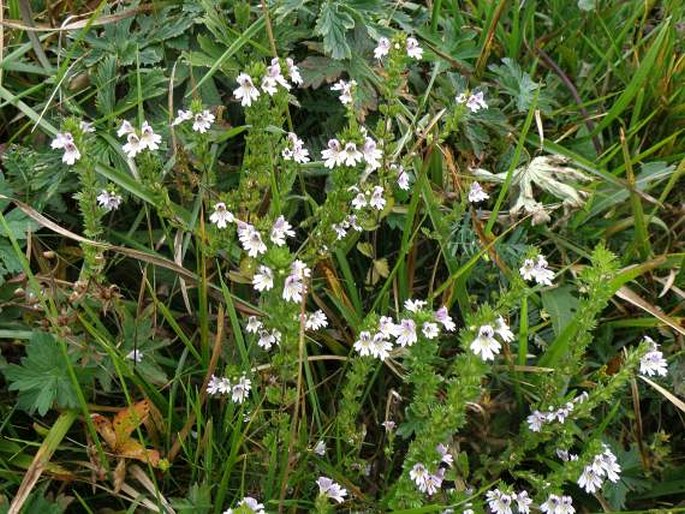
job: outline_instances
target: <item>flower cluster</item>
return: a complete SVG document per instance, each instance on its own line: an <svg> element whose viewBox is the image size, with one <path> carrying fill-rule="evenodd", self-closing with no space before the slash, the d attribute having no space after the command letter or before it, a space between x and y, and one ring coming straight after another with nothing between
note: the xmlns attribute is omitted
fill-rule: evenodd
<svg viewBox="0 0 685 514"><path fill-rule="evenodd" d="M550 407L546 413L536 410L531 413L527 418L527 423L531 431L536 432L540 432L544 424L557 421L560 423L564 423L567 418L573 411L576 405L585 401L589 396L587 392L583 392L571 401L567 402L561 407L557 409Z"/></svg>
<svg viewBox="0 0 685 514"><path fill-rule="evenodd" d="M616 457L607 445L603 445L603 452L594 457L592 463L586 466L577 481L578 485L588 493L594 493L602 488L605 478L614 483L618 482L620 478L621 467L618 463Z"/></svg>
<svg viewBox="0 0 685 514"><path fill-rule="evenodd" d="M481 325L478 330L478 334L474 340L470 343L470 348L475 354L480 356L484 361L493 360L495 356L499 353L502 347L500 343L495 337L495 335L499 336L504 342L511 342L516 338L503 317L499 316L495 322L494 326L490 324Z"/></svg>
<svg viewBox="0 0 685 514"><path fill-rule="evenodd" d="M344 105L351 105L353 102L353 92L357 85L357 83L354 79L348 82L340 79L337 83L333 84L330 89L333 91L341 91L339 98L340 102Z"/></svg>
<svg viewBox="0 0 685 514"><path fill-rule="evenodd" d="M204 134L211 126L215 120L215 116L207 109L195 113L191 110L179 110L177 112L177 116L174 120L171 125L176 126L188 121L193 121L192 130L196 132Z"/></svg>
<svg viewBox="0 0 685 514"><path fill-rule="evenodd" d="M668 372L668 364L662 353L658 348L658 344L654 340L648 336L644 336L644 340L650 345L650 350L644 354L640 361L640 366L639 373L643 375L653 376L655 375L662 376L666 376Z"/></svg>
<svg viewBox="0 0 685 514"><path fill-rule="evenodd" d="M408 56L419 61L423 56L423 50L420 46L417 39L413 37L407 37L406 42L406 51ZM380 37L376 47L374 50L374 56L377 60L381 60L385 56L389 54L391 47L391 43L389 39L385 37ZM397 44L397 48L399 49L399 44Z"/></svg>
<svg viewBox="0 0 685 514"><path fill-rule="evenodd" d="M481 185L477 182L473 182L470 187L468 195L468 201L471 203L479 203L489 198L489 196L483 189Z"/></svg>
<svg viewBox="0 0 685 514"><path fill-rule="evenodd" d="M266 514L265 508L263 504L258 502L255 498L248 496L243 498L239 503L238 501L237 507L242 507L242 512L246 508L253 512L257 514ZM235 510L229 508L222 514L234 514Z"/></svg>
<svg viewBox="0 0 685 514"><path fill-rule="evenodd" d="M231 396L231 400L235 403L241 404L248 398L252 385L252 381L243 374L238 380L234 382L225 377L218 377L212 375L207 386L207 393L212 396L230 394Z"/></svg>
<svg viewBox="0 0 685 514"><path fill-rule="evenodd" d="M357 215L347 215L342 221L341 223L332 224L331 227L336 233L338 241L339 240L343 239L347 234L348 229L352 228L354 231L360 232L364 229L358 224Z"/></svg>
<svg viewBox="0 0 685 514"><path fill-rule="evenodd" d="M330 169L343 165L350 167L355 166L362 162L366 162L366 171L373 171L381 166L382 151L378 149L376 141L367 135L360 151L356 143L351 141L344 143L334 138L329 140L326 149L321 152L321 156L324 161L324 166Z"/></svg>
<svg viewBox="0 0 685 514"><path fill-rule="evenodd" d="M459 104L466 104L466 106L472 113L476 113L482 110L488 109L488 106L484 99L484 94L482 91L472 92L467 96L464 92L456 96L455 101Z"/></svg>
<svg viewBox="0 0 685 514"><path fill-rule="evenodd" d="M278 90L278 85L289 91L292 87L284 75L278 58L273 58L270 66L268 66L260 84L261 90L272 97ZM246 73L240 73L236 80L239 87L233 91L235 98L241 101L242 107L248 107L261 96L261 92L255 85L252 77ZM303 81L298 68L290 58L285 59L290 80L293 84L300 85Z"/></svg>
<svg viewBox="0 0 685 514"><path fill-rule="evenodd" d="M435 474L430 473L422 463L417 463L412 468L409 473L411 479L420 491L429 495L435 494L440 488L444 479L445 468L439 468Z"/></svg>
<svg viewBox="0 0 685 514"><path fill-rule="evenodd" d="M418 340L418 329L416 321L410 317L403 318L396 324L391 317L382 316L379 321L377 329L373 335L370 331L361 331L353 347L362 356L371 356L385 361L393 347L391 338L395 338L395 343L401 347L413 346ZM447 308L443 306L433 314L433 321L424 321L421 326L421 332L426 339L433 339L438 337L440 331L438 325L442 324L444 331L454 331L457 327L447 312ZM407 300L404 305L405 309L413 313L417 313L428 303L422 300Z"/></svg>
<svg viewBox="0 0 685 514"><path fill-rule="evenodd" d="M386 200L384 196L385 191L382 186L374 186L372 190L361 191L357 186L352 186L350 190L357 193L351 202L351 206L356 210L360 210L369 207L379 211L382 211L386 204Z"/></svg>
<svg viewBox="0 0 685 514"><path fill-rule="evenodd" d="M339 503L341 503L345 501L344 497L348 494L346 489L341 487L338 483L334 482L329 478L324 476L320 476L316 482L319 487L319 495L324 495L333 500Z"/></svg>
<svg viewBox="0 0 685 514"><path fill-rule="evenodd" d="M540 505L541 512L548 514L575 514L575 509L572 504L572 498L569 496L559 496L551 494L545 502Z"/></svg>
<svg viewBox="0 0 685 514"><path fill-rule="evenodd" d="M551 286L554 276L554 272L549 269L547 261L543 255L538 255L537 259L526 259L523 265L519 270L520 273L524 280L530 281L534 279L537 284L539 284Z"/></svg>
<svg viewBox="0 0 685 514"><path fill-rule="evenodd" d="M518 493L514 492L506 493L497 489L487 491L486 496L486 502L493 513L498 514L513 514L512 507L515 503L519 514L529 514L532 500L529 496L527 491L524 490Z"/></svg>
<svg viewBox="0 0 685 514"><path fill-rule="evenodd" d="M303 164L310 161L309 153L308 149L304 148L304 143L295 133L289 132L287 136L288 145L282 150L282 157L286 160L292 160L298 163Z"/></svg>
<svg viewBox="0 0 685 514"><path fill-rule="evenodd" d="M255 316L249 316L246 328L246 332L254 334L258 334L259 338L256 344L265 351L269 351L275 343L277 345L281 343L282 335L280 331L276 329L267 330L262 322Z"/></svg>
<svg viewBox="0 0 685 514"><path fill-rule="evenodd" d="M126 136L127 142L123 145L122 149L128 158L132 159L145 150L153 151L158 150L161 142L161 136L155 133L153 129L146 120L144 121L139 131L136 131L130 122L124 120L117 132L118 137Z"/></svg>
<svg viewBox="0 0 685 514"><path fill-rule="evenodd" d="M51 143L51 149L60 149L65 150L61 160L66 164L72 165L81 158L81 154L74 142L73 135L69 132L59 132Z"/></svg>

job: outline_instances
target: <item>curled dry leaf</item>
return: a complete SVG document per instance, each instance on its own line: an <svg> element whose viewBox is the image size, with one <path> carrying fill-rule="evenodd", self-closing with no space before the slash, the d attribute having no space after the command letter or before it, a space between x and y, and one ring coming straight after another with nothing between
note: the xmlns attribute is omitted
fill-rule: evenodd
<svg viewBox="0 0 685 514"><path fill-rule="evenodd" d="M118 412L112 420L100 414L92 414L91 418L99 434L115 457L127 459L133 459L148 463L154 467L165 467L166 460L160 458L160 453L156 450L147 448L132 436L134 431L147 419L150 414L151 406L149 400L142 400Z"/></svg>
<svg viewBox="0 0 685 514"><path fill-rule="evenodd" d="M532 214L532 225L544 224L550 221L548 211L542 203L537 200L534 195L534 185L561 200L565 208L579 208L583 206L587 193L579 189L578 183L592 181L589 176L577 169L570 166L570 160L560 155L537 156L527 165L515 169L512 178L512 191L516 196L510 211L513 216L518 216L523 210L525 214ZM507 172L495 174L481 168L473 170L474 176L480 180L502 183L506 180Z"/></svg>

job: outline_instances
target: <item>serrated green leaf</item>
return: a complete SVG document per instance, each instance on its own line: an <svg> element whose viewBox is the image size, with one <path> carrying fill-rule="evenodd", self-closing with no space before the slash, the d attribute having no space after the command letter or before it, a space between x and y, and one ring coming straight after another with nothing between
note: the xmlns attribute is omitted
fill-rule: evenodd
<svg viewBox="0 0 685 514"><path fill-rule="evenodd" d="M6 378L10 384L9 390L18 392L17 406L31 413L37 410L40 415L45 415L55 403L59 408L75 408L79 406L78 399L72 383L68 373L68 366L76 363L78 356L73 354L69 356L70 363L66 361L59 344L51 334L36 331L26 347L26 356L21 359L21 365L11 364L3 370ZM78 375L79 382L86 385L91 379L93 369L80 367Z"/></svg>
<svg viewBox="0 0 685 514"><path fill-rule="evenodd" d="M322 4L319 16L315 28L315 32L323 37L324 50L334 59L338 60L343 59L349 59L351 56L351 49L347 41L346 36L347 31L354 28L355 24L354 20L349 14L340 12L338 3L329 2Z"/></svg>

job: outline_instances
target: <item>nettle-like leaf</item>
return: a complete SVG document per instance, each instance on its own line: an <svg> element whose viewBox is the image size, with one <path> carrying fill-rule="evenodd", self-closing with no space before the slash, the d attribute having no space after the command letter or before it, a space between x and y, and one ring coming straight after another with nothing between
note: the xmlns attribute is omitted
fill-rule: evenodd
<svg viewBox="0 0 685 514"><path fill-rule="evenodd" d="M489 68L496 76L503 92L511 97L516 103L517 110L521 112L527 112L533 105L537 91L541 88L541 84L535 82L527 72L524 72L516 62L509 58L504 58L501 65L491 65ZM551 110L552 106L552 100L550 96L541 90L534 106L544 112Z"/></svg>
<svg viewBox="0 0 685 514"><path fill-rule="evenodd" d="M21 359L21 365L11 364L2 371L10 384L9 390L18 392L17 406L31 413L37 410L40 415L45 415L55 405L61 408L74 408L79 406L77 395L68 373L68 364L75 365L78 360L78 354L70 354L67 361L58 343L52 335L44 332L35 332L26 347L26 356ZM79 366L78 379L81 385L85 385L91 381L92 369Z"/></svg>
<svg viewBox="0 0 685 514"><path fill-rule="evenodd" d="M588 182L592 180L589 176L577 169L569 166L570 160L560 155L536 156L528 165L520 167L514 170L512 180L512 188L516 194L516 198L510 210L511 214L515 216L522 212L533 215L533 224L547 223L550 219L544 205L535 198L534 191L534 185L558 198L566 208L579 208L584 204L587 193L579 189L578 182ZM495 174L483 169L477 169L473 171L477 179L500 183L506 180L507 172Z"/></svg>
<svg viewBox="0 0 685 514"><path fill-rule="evenodd" d="M318 19L315 28L316 33L323 37L323 42L325 53L330 54L333 59L349 59L351 56L351 48L347 41L346 34L349 30L353 29L355 25L354 19L348 14L340 11L340 5L336 2L329 1L322 4Z"/></svg>

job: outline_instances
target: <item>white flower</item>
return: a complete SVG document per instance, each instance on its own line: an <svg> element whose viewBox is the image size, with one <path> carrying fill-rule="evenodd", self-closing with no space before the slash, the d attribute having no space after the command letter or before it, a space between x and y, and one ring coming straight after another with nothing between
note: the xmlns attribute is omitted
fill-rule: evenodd
<svg viewBox="0 0 685 514"><path fill-rule="evenodd" d="M407 55L411 58L419 60L423 57L423 49L419 45L418 41L413 37L408 37L406 41L406 45Z"/></svg>
<svg viewBox="0 0 685 514"><path fill-rule="evenodd" d="M270 66L267 67L266 75L263 77L261 85L262 89L270 95L272 96L277 92L276 85L279 84L287 90L291 89L290 85L282 74L280 64L277 58L273 58Z"/></svg>
<svg viewBox="0 0 685 514"><path fill-rule="evenodd" d="M304 285L301 278L295 275L288 275L285 280L282 296L284 300L293 302L298 303L302 301L302 296L305 290Z"/></svg>
<svg viewBox="0 0 685 514"><path fill-rule="evenodd" d="M596 471L594 467L590 466L586 466L582 473L578 479L578 485L584 489L588 493L593 493L600 490L604 481L602 476Z"/></svg>
<svg viewBox="0 0 685 514"><path fill-rule="evenodd" d="M434 474L429 474L426 478L424 482L424 487L423 491L429 495L435 494L440 488L442 484L444 477L445 469L441 468Z"/></svg>
<svg viewBox="0 0 685 514"><path fill-rule="evenodd" d="M598 468L604 474L606 474L607 479L612 482L615 483L620 480L621 467L618 463L616 457L608 446L604 445L604 452L601 454L595 457L593 465L597 471Z"/></svg>
<svg viewBox="0 0 685 514"><path fill-rule="evenodd" d="M263 504L258 502L255 498L247 496L243 498L237 505L238 507L242 507L250 509L253 513L258 514L266 514ZM222 514L234 514L234 509L228 509Z"/></svg>
<svg viewBox="0 0 685 514"><path fill-rule="evenodd" d="M309 152L304 146L303 142L295 133L289 132L287 138L291 146L284 148L282 155L285 160L293 160L296 162L303 164L310 161Z"/></svg>
<svg viewBox="0 0 685 514"><path fill-rule="evenodd" d="M425 337L430 340L435 338L439 336L439 331L438 327L436 323L428 322L424 322L422 328L422 332Z"/></svg>
<svg viewBox="0 0 685 514"><path fill-rule="evenodd" d="M318 310L313 313L307 314L305 321L305 328L308 330L317 330L324 327L328 326L328 322L327 318L325 314L322 310Z"/></svg>
<svg viewBox="0 0 685 514"><path fill-rule="evenodd" d="M398 331L399 327L393 322L392 318L386 316L382 316L379 320L379 332L381 333L386 337L395 337L398 335Z"/></svg>
<svg viewBox="0 0 685 514"><path fill-rule="evenodd" d="M177 116L172 123L171 126L175 126L179 125L184 122L193 119L194 116L192 110L181 110L180 108L177 112ZM118 135L121 136L121 134Z"/></svg>
<svg viewBox="0 0 685 514"><path fill-rule="evenodd" d="M93 126L91 122L87 122L82 120L79 123L79 127L83 133L93 133L95 132L95 128Z"/></svg>
<svg viewBox="0 0 685 514"><path fill-rule="evenodd" d="M376 48L374 50L374 57L378 60L387 55L388 55L391 45L389 39L385 37L381 37L378 41Z"/></svg>
<svg viewBox="0 0 685 514"><path fill-rule="evenodd" d="M410 179L409 175L406 171L402 170L399 174L397 180L397 184L400 189L407 191L410 189Z"/></svg>
<svg viewBox="0 0 685 514"><path fill-rule="evenodd" d="M246 331L249 333L256 333L263 328L263 323L255 316L249 316L248 318L248 322L246 326Z"/></svg>
<svg viewBox="0 0 685 514"><path fill-rule="evenodd" d="M229 223L233 223L235 220L234 216L231 212L226 209L226 205L222 202L219 202L214 205L214 212L210 216L210 221L214 224L220 229L225 229Z"/></svg>
<svg viewBox="0 0 685 514"><path fill-rule="evenodd" d="M278 343L276 335L277 331L272 331L271 333L265 330L262 330L259 335L260 336L257 342L258 346L266 351L269 351L273 345ZM280 333L277 334L280 335Z"/></svg>
<svg viewBox="0 0 685 514"><path fill-rule="evenodd" d="M342 80L340 80L329 88L334 91L341 91L339 99L343 105L348 105L353 102L352 91L354 87L356 87L357 83L354 79L349 82Z"/></svg>
<svg viewBox="0 0 685 514"><path fill-rule="evenodd" d="M126 359L131 360L137 363L139 363L143 360L144 356L144 354L141 350L137 349L133 349L133 350L129 352L126 356Z"/></svg>
<svg viewBox="0 0 685 514"><path fill-rule="evenodd" d="M456 325L448 313L448 310L446 306L443 306L435 312L435 320L443 325L443 328L447 331L453 331L456 329Z"/></svg>
<svg viewBox="0 0 685 514"><path fill-rule="evenodd" d="M537 260L530 259L526 259L523 265L519 270L520 273L524 280L535 280L537 284L552 285L552 280L554 277L554 273L547 268L548 264L544 256L538 255Z"/></svg>
<svg viewBox="0 0 685 514"><path fill-rule="evenodd" d="M386 337L383 333L379 332L374 335L370 345L370 352L372 356L379 359L383 362L389 355L389 353L392 349L392 343L386 339Z"/></svg>
<svg viewBox="0 0 685 514"><path fill-rule="evenodd" d="M550 514L557 514L557 508L559 507L561 498L557 495L551 494L545 502L540 505L540 510L545 513Z"/></svg>
<svg viewBox="0 0 685 514"><path fill-rule="evenodd" d="M283 215L280 215L274 222L271 232L270 237L271 241L278 246L282 246L285 245L285 236L294 237L295 233L292 229L292 225L285 219Z"/></svg>
<svg viewBox="0 0 685 514"><path fill-rule="evenodd" d="M651 348L641 359L639 373L643 375L652 376L656 375L661 376L666 376L668 372L668 364L662 353L658 348L658 344L652 340L649 336L645 336L644 340L650 343Z"/></svg>
<svg viewBox="0 0 685 514"><path fill-rule="evenodd" d="M409 473L411 479L417 486L420 490L425 491L425 484L428 477L430 475L423 464L417 462L412 468Z"/></svg>
<svg viewBox="0 0 685 514"><path fill-rule="evenodd" d="M135 130L130 122L126 120L124 120L121 125L119 129L117 131L117 136L120 137L130 134L135 132Z"/></svg>
<svg viewBox="0 0 685 514"><path fill-rule="evenodd" d="M161 142L161 135L155 133L154 131L147 121L144 121L141 127L141 135L139 141L142 150L146 149L146 148L152 151L159 149L159 145Z"/></svg>
<svg viewBox="0 0 685 514"><path fill-rule="evenodd" d="M527 422L529 427L531 431L536 432L540 432L544 423L547 422L547 418L545 414L538 410L534 410L527 418Z"/></svg>
<svg viewBox="0 0 685 514"><path fill-rule="evenodd" d="M372 192L369 202L369 206L379 211L383 210L386 204L386 201L384 197L384 189L380 186L375 186Z"/></svg>
<svg viewBox="0 0 685 514"><path fill-rule="evenodd" d="M334 482L328 477L320 476L316 482L319 487L321 495L325 495L339 503L345 502L344 497L347 496L347 490L341 487L338 483Z"/></svg>
<svg viewBox="0 0 685 514"><path fill-rule="evenodd" d="M238 75L236 80L239 85L239 87L233 91L234 96L241 101L241 106L251 106L252 102L257 100L260 95L259 90L255 87L251 77L244 73Z"/></svg>
<svg viewBox="0 0 685 514"><path fill-rule="evenodd" d="M500 338L506 342L511 342L515 340L515 336L505 321L502 316L499 316L496 321L495 331Z"/></svg>
<svg viewBox="0 0 685 514"><path fill-rule="evenodd" d="M236 384L233 384L231 392L232 396L231 398L233 402L241 404L245 401L248 396L251 389L251 380L244 375L243 375Z"/></svg>
<svg viewBox="0 0 685 514"><path fill-rule="evenodd" d="M135 132L127 133L127 143L124 144L122 148L123 152L127 155L128 158L133 159L139 153L145 149L145 146L141 142L140 138Z"/></svg>
<svg viewBox="0 0 685 514"><path fill-rule="evenodd" d="M215 120L215 116L208 110L202 110L204 111L195 114L193 123L192 128L193 131L201 133L205 133L211 126Z"/></svg>
<svg viewBox="0 0 685 514"><path fill-rule="evenodd" d="M470 345L471 350L476 354L480 354L481 358L485 361L490 360L494 360L495 355L497 355L501 349L501 345L494 337L494 329L491 325L487 324L480 327L479 330L478 335Z"/></svg>
<svg viewBox="0 0 685 514"><path fill-rule="evenodd" d="M322 159L324 159L324 166L330 169L332 169L341 163L341 157L340 157L342 149L340 142L336 139L329 139L327 146L328 148L321 152Z"/></svg>
<svg viewBox="0 0 685 514"><path fill-rule="evenodd" d="M354 209L359 210L364 208L368 205L368 201L364 193L360 192L359 192L351 202L351 204Z"/></svg>
<svg viewBox="0 0 685 514"><path fill-rule="evenodd" d="M293 261L291 265L291 273L301 279L307 278L311 276L311 270L302 260L296 259L298 260Z"/></svg>
<svg viewBox="0 0 685 514"><path fill-rule="evenodd" d="M373 342L370 332L366 331L361 331L358 339L354 343L353 347L362 357L365 356L371 355L371 346Z"/></svg>
<svg viewBox="0 0 685 514"><path fill-rule="evenodd" d="M380 159L382 159L382 151L377 148L377 144L371 137L366 137L362 150L363 157L367 164L367 169L371 171L378 169L381 165Z"/></svg>
<svg viewBox="0 0 685 514"><path fill-rule="evenodd" d="M527 491L524 490L514 495L514 499L516 500L519 514L530 514L530 506L532 503L532 499L528 495Z"/></svg>
<svg viewBox="0 0 685 514"><path fill-rule="evenodd" d="M404 302L404 308L409 311L415 313L422 309L427 305L427 301L423 300L415 300L409 299Z"/></svg>
<svg viewBox="0 0 685 514"><path fill-rule="evenodd" d="M124 199L119 195L113 192L108 191L103 189L97 197L97 201L99 206L108 212L118 209Z"/></svg>
<svg viewBox="0 0 685 514"><path fill-rule="evenodd" d="M385 420L381 425L383 426L386 431L390 432L395 429L396 425L396 423L394 421L390 420Z"/></svg>
<svg viewBox="0 0 685 514"><path fill-rule="evenodd" d="M487 491L486 500L491 510L496 514L513 514L511 506L512 506L513 499L512 495L504 493L498 489Z"/></svg>
<svg viewBox="0 0 685 514"><path fill-rule="evenodd" d="M51 147L54 149L63 149L64 153L61 161L68 165L72 165L81 158L81 154L74 142L71 133L58 133L55 139L51 143Z"/></svg>
<svg viewBox="0 0 685 514"><path fill-rule="evenodd" d="M345 143L344 149L339 153L339 159L347 166L355 166L356 164L361 162L364 156L357 148L356 144L352 142Z"/></svg>
<svg viewBox="0 0 685 514"><path fill-rule="evenodd" d="M81 154L77 147L76 147L74 143L66 143L64 147L64 153L62 159L63 162L68 165L72 165L81 158Z"/></svg>
<svg viewBox="0 0 685 514"><path fill-rule="evenodd" d="M403 347L407 346L411 346L417 342L416 325L414 321L410 319L402 319L399 324L397 331L397 344Z"/></svg>
<svg viewBox="0 0 685 514"><path fill-rule="evenodd" d="M468 194L468 198L469 202L474 203L478 203L489 198L489 195L483 190L481 185L477 182L473 182L470 187L470 189Z"/></svg>
<svg viewBox="0 0 685 514"><path fill-rule="evenodd" d="M325 456L327 448L325 443L323 440L319 440L313 449L314 453L320 456Z"/></svg>
<svg viewBox="0 0 685 514"><path fill-rule="evenodd" d="M453 467L454 459L447 446L441 443L439 443L436 448L441 457L441 462L446 464L450 467Z"/></svg>
<svg viewBox="0 0 685 514"><path fill-rule="evenodd" d="M267 249L266 245L262 241L260 233L252 225L245 223L239 223L237 233L238 231L238 237L245 251L247 251L250 257L256 257L261 254L266 253Z"/></svg>
<svg viewBox="0 0 685 514"><path fill-rule="evenodd" d="M229 379L222 377L217 377L212 375L208 383L207 388L207 393L213 396L219 394L226 394L232 391L232 385Z"/></svg>
<svg viewBox="0 0 685 514"><path fill-rule="evenodd" d="M272 289L274 285L273 278L273 271L268 267L264 265L260 265L258 268L258 272L254 274L252 282L255 290L262 292L263 291Z"/></svg>
<svg viewBox="0 0 685 514"><path fill-rule="evenodd" d="M301 85L303 82L299 69L294 63L293 58L286 58L285 61L288 69L288 73L292 82L297 85Z"/></svg>
<svg viewBox="0 0 685 514"><path fill-rule="evenodd" d="M301 260L295 260L291 265L291 273L285 280L282 297L287 301L297 302L301 302L303 295L306 291L306 287L303 280L311 275L311 271Z"/></svg>
<svg viewBox="0 0 685 514"><path fill-rule="evenodd" d="M481 91L471 94L466 103L467 107L471 112L476 113L482 109L487 109L488 106L484 99L484 93Z"/></svg>
<svg viewBox="0 0 685 514"><path fill-rule="evenodd" d="M71 133L67 132L62 133L57 133L56 137L52 140L51 145L51 149L61 149L65 148L65 145L69 143L73 143L73 137Z"/></svg>

